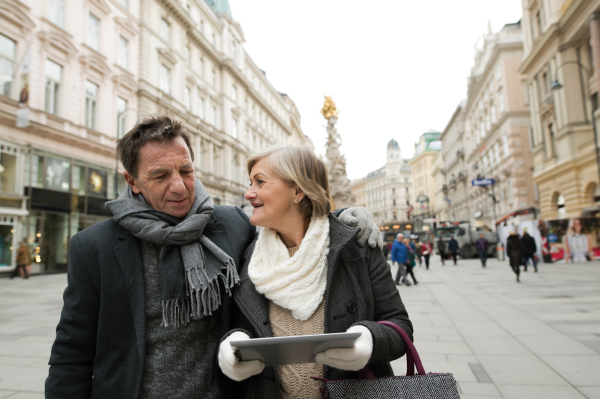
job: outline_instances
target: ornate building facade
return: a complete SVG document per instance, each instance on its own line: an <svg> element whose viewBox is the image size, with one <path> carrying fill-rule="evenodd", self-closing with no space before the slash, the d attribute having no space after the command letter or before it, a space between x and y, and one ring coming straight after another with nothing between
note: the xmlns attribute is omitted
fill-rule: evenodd
<svg viewBox="0 0 600 399"><path fill-rule="evenodd" d="M141 0L140 57L140 116L157 113L170 115L185 122L193 135L196 173L216 204L242 205L247 184L246 158L249 153L276 143L306 144L309 140L302 133L299 114L292 100L286 95L279 93L266 78L266 73L258 68L242 47L245 40L241 26L233 18L227 1L182 0Z"/></svg>
<svg viewBox="0 0 600 399"><path fill-rule="evenodd" d="M124 118L123 109L137 109L139 21L139 0L118 1L100 0L76 1L0 0L0 164L0 236L0 271L14 267L14 251L21 238L28 237L34 257L33 272L66 270L70 237L80 230L108 217L104 202L115 197L116 191L114 143L118 135L132 126L136 118Z"/></svg>
<svg viewBox="0 0 600 399"><path fill-rule="evenodd" d="M241 27L232 17L227 0L0 0L0 238L0 272L13 269L17 243L24 237L28 237L34 257L33 273L66 270L70 237L79 231L111 216L103 205L107 200L114 199L124 187L123 170L115 158L115 142L147 114L166 114L183 121L192 133L197 174L216 203L241 206L246 186L245 162L248 153L275 143L312 144L300 129L300 114L289 97L276 91L243 48L244 38Z"/></svg>
<svg viewBox="0 0 600 399"><path fill-rule="evenodd" d="M351 189L357 200L357 206L364 206L372 214L375 221L380 227L397 224L401 222L408 222L407 213L411 207L410 202L412 198L412 178L409 160L401 157L401 150L397 141L393 139L387 144L386 157L386 165L362 178L353 181Z"/></svg>
<svg viewBox="0 0 600 399"><path fill-rule="evenodd" d="M600 84L600 0L586 1L562 0L541 1L523 0L524 55L519 71L524 74L530 106L530 115L532 123L531 144L531 156L533 160L533 179L536 195L540 200L541 217L545 219L569 218L598 212L600 201L599 178L598 143L595 139L594 126L598 124L598 94Z"/></svg>
<svg viewBox="0 0 600 399"><path fill-rule="evenodd" d="M411 201L414 207L412 214L415 230L420 231L425 224L432 228L434 222L427 222L426 219L435 219L437 210L434 200L435 194L435 188L433 175L434 163L437 154L441 149L440 132L434 130L430 130L421 135L418 142L415 145L415 155L409 162L411 167L413 187L413 197Z"/></svg>
<svg viewBox="0 0 600 399"><path fill-rule="evenodd" d="M484 36L481 48L477 49L468 84L468 98L456 110L441 137L445 165L442 171L446 177L446 184L443 188L449 203L448 211L451 221L470 220L476 227L494 229L497 219L519 210L538 207L538 203L531 186L530 127L529 106L522 75L517 70L523 56L523 31L520 22L506 25L497 33L490 32ZM471 181L487 178L495 180L494 186L473 186Z"/></svg>

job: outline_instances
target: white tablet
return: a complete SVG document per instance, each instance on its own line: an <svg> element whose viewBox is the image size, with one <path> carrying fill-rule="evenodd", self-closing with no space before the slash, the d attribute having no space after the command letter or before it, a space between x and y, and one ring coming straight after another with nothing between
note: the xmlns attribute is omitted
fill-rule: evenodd
<svg viewBox="0 0 600 399"><path fill-rule="evenodd" d="M314 335L262 338L233 341L229 342L235 351L238 359L246 361L249 360L261 360L267 366L273 366L291 364L314 363L316 354L332 348L349 348L353 347L357 339L362 335L359 331L354 333L338 333Z"/></svg>

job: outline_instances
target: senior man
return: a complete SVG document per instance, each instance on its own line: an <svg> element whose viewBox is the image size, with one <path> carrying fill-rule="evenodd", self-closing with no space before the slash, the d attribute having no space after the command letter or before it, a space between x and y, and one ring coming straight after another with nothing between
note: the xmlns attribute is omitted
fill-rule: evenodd
<svg viewBox="0 0 600 399"><path fill-rule="evenodd" d="M214 206L200 181L196 179L193 164L194 156L187 131L181 124L166 117L151 117L138 124L118 142L117 151L125 169L124 175L128 186L118 199L105 204L115 217L78 232L71 240L68 273L68 285L64 293L64 305L49 363L51 367L46 382L46 398L221 398L216 355L220 338L228 329L231 291L239 281L238 272L246 247L255 239L256 231L240 208L226 206ZM359 241L374 246L381 243L377 229L373 229L371 216L362 208L350 208L339 216L344 223L362 227Z"/></svg>

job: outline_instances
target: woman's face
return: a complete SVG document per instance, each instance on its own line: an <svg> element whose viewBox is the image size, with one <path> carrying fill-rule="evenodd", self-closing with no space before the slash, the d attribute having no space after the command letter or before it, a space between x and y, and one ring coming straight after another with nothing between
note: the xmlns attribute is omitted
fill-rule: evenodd
<svg viewBox="0 0 600 399"><path fill-rule="evenodd" d="M573 222L573 229L575 233L580 234L582 229L581 221L578 219L574 219Z"/></svg>
<svg viewBox="0 0 600 399"><path fill-rule="evenodd" d="M272 228L279 231L281 227L290 221L291 217L296 217L301 214L298 212L299 202L304 198L304 194L296 186L292 187L288 186L284 181L273 173L269 165L269 159L265 158L256 163L252 169L250 175L250 186L245 195L245 199L254 207L250 221L253 225Z"/></svg>

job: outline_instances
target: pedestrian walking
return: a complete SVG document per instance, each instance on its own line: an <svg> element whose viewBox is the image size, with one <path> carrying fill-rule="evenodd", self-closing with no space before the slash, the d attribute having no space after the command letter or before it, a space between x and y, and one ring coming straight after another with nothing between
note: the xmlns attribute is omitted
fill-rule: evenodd
<svg viewBox="0 0 600 399"><path fill-rule="evenodd" d="M509 263L516 275L516 281L520 283L520 270L519 266L522 260L522 252L521 243L517 234L513 231L511 231L509 236L507 239L507 243L506 248L509 259Z"/></svg>
<svg viewBox="0 0 600 399"><path fill-rule="evenodd" d="M535 256L537 249L536 243L533 237L528 234L527 229L524 229L523 234L521 238L521 242L522 252L524 267L524 271L527 272L528 260L531 259L533 265L536 273L538 272L537 263Z"/></svg>
<svg viewBox="0 0 600 399"><path fill-rule="evenodd" d="M447 255L446 252L446 245L442 238L440 237L437 244L438 246L438 251L440 255L442 264L444 267L445 263L445 260Z"/></svg>
<svg viewBox="0 0 600 399"><path fill-rule="evenodd" d="M16 261L17 265L10 278L12 279L20 274L22 278L27 279L30 277L31 257L29 249L28 242L27 238L24 238L21 242L17 251Z"/></svg>
<svg viewBox="0 0 600 399"><path fill-rule="evenodd" d="M581 219L573 219L570 233L567 236L565 242L566 262L576 263L589 261L591 259L590 252L592 247L591 242L591 235L586 230Z"/></svg>
<svg viewBox="0 0 600 399"><path fill-rule="evenodd" d="M411 285L406 278L407 267L408 257L408 253L409 249L404 242L404 236L402 233L398 233L395 240L392 245L391 256L392 263L396 263L398 267L397 273L395 279L395 284L398 285L400 284L400 279L402 276L402 282L406 285Z"/></svg>
<svg viewBox="0 0 600 399"><path fill-rule="evenodd" d="M431 244L428 239L422 244L421 249L421 253L425 263L427 271L429 268L430 256L432 252L432 248Z"/></svg>
<svg viewBox="0 0 600 399"><path fill-rule="evenodd" d="M407 256L408 256L407 265L407 269L406 267L407 272L411 277L415 285L419 284L415 277L413 270L416 264L415 259L416 255L415 254L415 249L416 247L410 238L405 238L404 241L408 249Z"/></svg>
<svg viewBox="0 0 600 399"><path fill-rule="evenodd" d="M487 252L489 247L489 243L485 238L483 234L480 234L478 239L475 244L476 249L478 250L480 259L482 264L482 267L486 267L487 256Z"/></svg>
<svg viewBox="0 0 600 399"><path fill-rule="evenodd" d="M419 267L423 266L422 265L422 246L423 244L419 242L417 242L416 244L415 242L416 250L416 254L415 254L419 264Z"/></svg>
<svg viewBox="0 0 600 399"><path fill-rule="evenodd" d="M457 257L459 249L458 243L454 237L452 234L448 244L448 248L451 254L454 264L455 265L457 265Z"/></svg>

